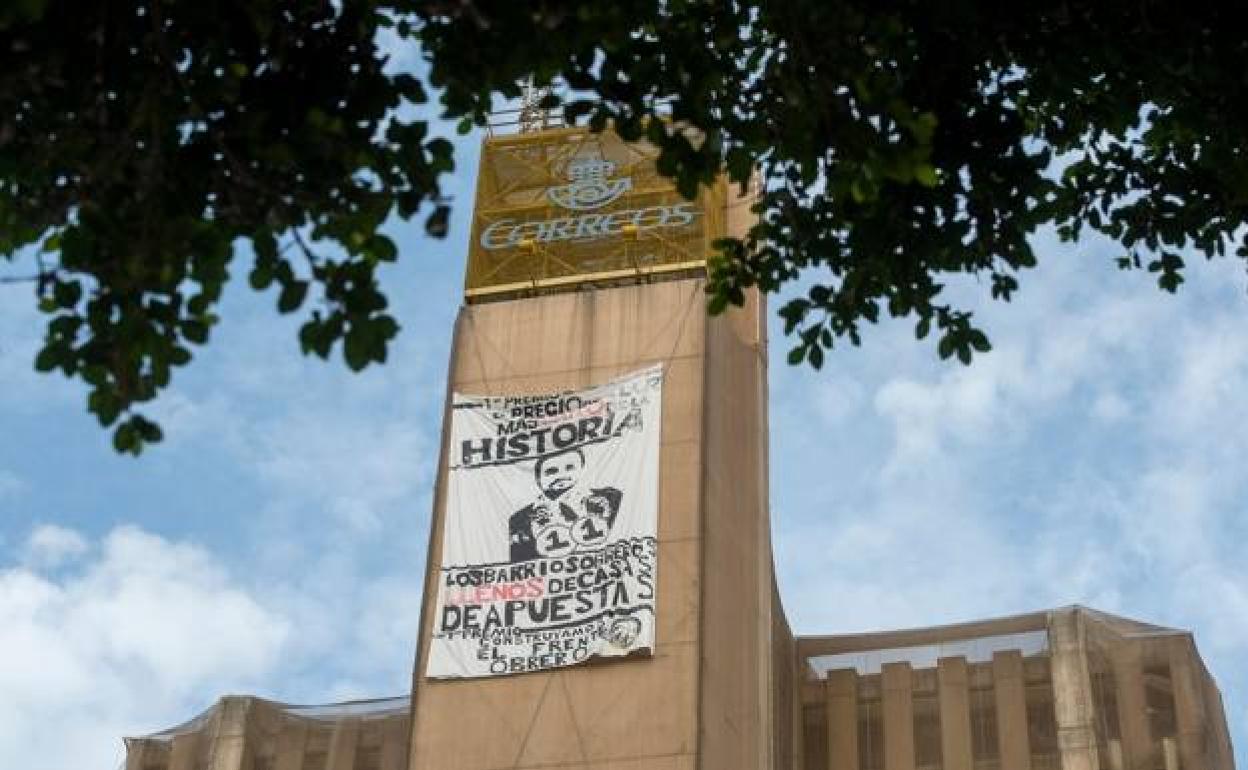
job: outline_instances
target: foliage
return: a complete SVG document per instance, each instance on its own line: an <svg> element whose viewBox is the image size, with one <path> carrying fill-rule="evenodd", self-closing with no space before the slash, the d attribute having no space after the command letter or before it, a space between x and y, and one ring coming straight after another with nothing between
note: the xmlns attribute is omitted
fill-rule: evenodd
<svg viewBox="0 0 1248 770"><path fill-rule="evenodd" d="M46 339L34 365L80 378L90 387L88 406L104 426L121 420L113 435L117 450L134 452L160 437L160 427L132 410L170 383L171 368L188 363L192 346L207 343L237 243L249 239L256 258L248 279L255 289L277 286L277 310L287 314L304 306L313 283L319 300L299 332L303 350L325 357L338 340L351 369L382 360L398 326L374 277L378 265L396 259L396 247L379 229L391 212L406 217L432 205L426 226L435 236L445 231L447 210L438 197L438 177L453 168L449 141L426 136L427 121L398 117L428 99L420 82L409 74L388 75L375 38L387 18L370 4L247 0L243 2L49 2L42 9L28 2L34 21L8 21L0 46L0 253L9 254L36 242L43 257L35 280L40 308L50 316ZM313 248L316 242L336 245L339 257Z"/></svg>
<svg viewBox="0 0 1248 770"><path fill-rule="evenodd" d="M1167 292L1179 288L1186 253L1247 256L1248 137L1248 45L1229 7L1150 2L1037 2L1024 8L993 3L847 0L543 2L368 0L100 0L22 0L0 12L0 253L15 259L37 244L36 291L50 322L36 366L82 379L90 387L89 408L114 431L116 448L137 453L160 429L137 412L209 336L236 248L250 240L252 287L276 286L280 312L308 312L299 336L303 351L327 358L338 344L353 370L383 360L396 328L374 274L397 250L379 229L389 216L424 216L431 235L445 232L448 210L437 181L453 169L450 142L427 136L432 108L420 79L388 69L379 33L421 50L445 116L469 130L524 78L562 87L567 115L660 145L660 169L689 194L721 172L743 186L760 175L759 223L742 240L725 240L712 262L709 308L720 312L752 285L771 291L813 269L811 289L780 310L795 343L789 360L820 366L837 339L859 343L862 324L889 315L911 319L920 338L936 332L939 355L967 362L990 343L969 312L945 300L942 285L956 275L979 276L993 298L1011 299L1021 271L1037 262L1028 236L1047 224L1069 239L1093 230L1121 244L1120 267L1150 269ZM703 142L671 127L696 126Z"/></svg>

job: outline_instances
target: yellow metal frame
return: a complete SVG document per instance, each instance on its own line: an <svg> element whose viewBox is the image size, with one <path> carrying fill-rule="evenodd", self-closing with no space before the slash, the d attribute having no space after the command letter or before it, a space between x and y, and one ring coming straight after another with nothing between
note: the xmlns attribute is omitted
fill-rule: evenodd
<svg viewBox="0 0 1248 770"><path fill-rule="evenodd" d="M658 149L646 142L626 143L610 129L597 134L584 127L564 127L504 136L490 136L483 141L465 283L465 298L469 303L520 295L573 290L582 286L649 280L704 271L713 241L724 235L727 186L721 181L700 191L695 201L687 202L655 168ZM489 250L481 244L482 231L502 218L525 224L596 214L607 214L654 207L668 207L691 203L697 214L689 225L632 230L588 239L539 242L527 238L513 245ZM578 211L561 208L547 198L546 189L570 182L563 174L570 160L600 158L616 164L610 178L630 177L632 188L602 207Z"/></svg>

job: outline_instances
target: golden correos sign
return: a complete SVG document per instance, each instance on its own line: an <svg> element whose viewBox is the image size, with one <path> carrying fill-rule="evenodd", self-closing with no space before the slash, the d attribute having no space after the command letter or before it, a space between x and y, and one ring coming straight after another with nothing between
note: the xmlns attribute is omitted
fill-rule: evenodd
<svg viewBox="0 0 1248 770"><path fill-rule="evenodd" d="M646 143L626 143L610 131L597 134L575 127L486 139L480 167L467 284L468 299L572 286L588 281L620 280L662 272L691 271L704 267L711 241L722 233L723 186L702 192L696 201L687 201L653 168L657 150Z"/></svg>

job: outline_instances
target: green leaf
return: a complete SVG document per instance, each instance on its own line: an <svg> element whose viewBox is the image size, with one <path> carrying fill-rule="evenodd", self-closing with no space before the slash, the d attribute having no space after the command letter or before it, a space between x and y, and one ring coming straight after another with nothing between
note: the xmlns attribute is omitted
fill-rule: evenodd
<svg viewBox="0 0 1248 770"><path fill-rule="evenodd" d="M135 415L131 418L136 430L136 431L144 442L154 443L163 440L163 432L157 424L139 415Z"/></svg>
<svg viewBox="0 0 1248 770"><path fill-rule="evenodd" d="M256 290L263 290L272 284L274 277L274 271L271 264L258 262L249 275L249 283L252 288Z"/></svg>
<svg viewBox="0 0 1248 770"><path fill-rule="evenodd" d="M88 397L88 409L97 416L98 420L102 426L107 426L115 422L121 411L122 405L115 391L106 386L99 386L92 390Z"/></svg>
<svg viewBox="0 0 1248 770"><path fill-rule="evenodd" d="M169 356L169 362L176 366L183 366L189 363L192 358L191 352L185 347L175 345L170 349Z"/></svg>
<svg viewBox="0 0 1248 770"><path fill-rule="evenodd" d="M36 370L42 372L48 372L58 367L62 360L66 349L63 345L57 344L48 344L41 349L36 356L34 364Z"/></svg>
<svg viewBox="0 0 1248 770"><path fill-rule="evenodd" d="M440 238L446 236L449 226L450 207L445 205L438 205L430 215L425 224L426 231L430 236Z"/></svg>
<svg viewBox="0 0 1248 770"><path fill-rule="evenodd" d="M824 361L824 350L816 344L809 349L809 361L813 368L817 370L821 369Z"/></svg>
<svg viewBox="0 0 1248 770"><path fill-rule="evenodd" d="M131 422L127 421L119 425L113 433L113 447L119 453L129 453L136 456L141 452L140 434Z"/></svg>
<svg viewBox="0 0 1248 770"><path fill-rule="evenodd" d="M367 335L360 327L353 327L344 337L343 356L349 368L354 371L359 371L366 367L370 360Z"/></svg>
<svg viewBox="0 0 1248 770"><path fill-rule="evenodd" d="M407 73L396 75L394 81L396 89L404 98L413 103L419 104L427 101L427 95L422 83L416 78Z"/></svg>
<svg viewBox="0 0 1248 770"><path fill-rule="evenodd" d="M203 344L207 342L209 334L209 328L208 324L198 320L192 319L184 320L181 326L181 331L184 338L196 344Z"/></svg>
<svg viewBox="0 0 1248 770"><path fill-rule="evenodd" d="M732 148L726 154L726 166L731 180L744 183L748 181L753 170L753 163L749 153L741 148Z"/></svg>
<svg viewBox="0 0 1248 770"><path fill-rule="evenodd" d="M255 254L259 263L270 264L277 259L278 255L277 239L272 232L268 230L262 230L254 235L252 241Z"/></svg>
<svg viewBox="0 0 1248 770"><path fill-rule="evenodd" d="M991 350L991 345L989 340L983 332L976 329L970 331L970 344L977 352L987 352Z"/></svg>
<svg viewBox="0 0 1248 770"><path fill-rule="evenodd" d="M292 312L300 307L303 303L308 291L309 282L301 280L294 280L283 285L278 299L277 306L278 311L284 314Z"/></svg>
<svg viewBox="0 0 1248 770"><path fill-rule="evenodd" d="M394 243L389 237L379 234L374 234L367 240L367 250L377 261L392 262L397 258L398 254L397 248Z"/></svg>

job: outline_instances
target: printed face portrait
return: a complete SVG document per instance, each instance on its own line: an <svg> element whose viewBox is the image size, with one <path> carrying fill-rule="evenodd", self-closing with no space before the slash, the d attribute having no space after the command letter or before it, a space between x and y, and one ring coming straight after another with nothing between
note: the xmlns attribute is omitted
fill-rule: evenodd
<svg viewBox="0 0 1248 770"><path fill-rule="evenodd" d="M585 461L580 449L546 457L537 462L535 470L536 481L538 486L548 498L556 499L577 484L584 468Z"/></svg>
<svg viewBox="0 0 1248 770"><path fill-rule="evenodd" d="M623 617L613 621L607 633L607 638L610 643L618 647L627 649L631 647L637 639L641 631L641 624L639 620L633 617Z"/></svg>

